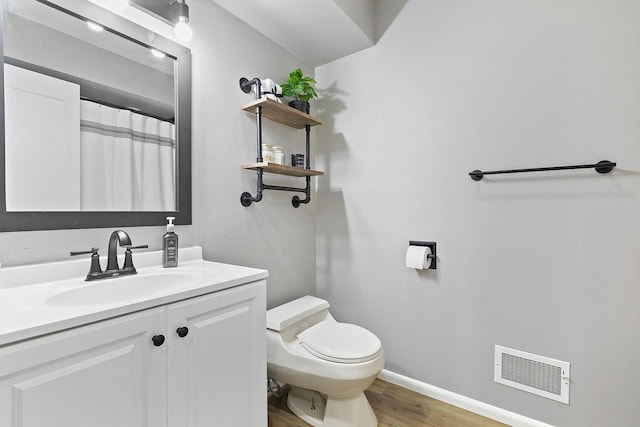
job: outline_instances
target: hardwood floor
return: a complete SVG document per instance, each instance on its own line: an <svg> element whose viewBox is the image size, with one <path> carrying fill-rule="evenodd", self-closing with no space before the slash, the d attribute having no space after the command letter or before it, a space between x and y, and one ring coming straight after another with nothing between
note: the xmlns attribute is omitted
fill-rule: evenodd
<svg viewBox="0 0 640 427"><path fill-rule="evenodd" d="M382 380L377 379L365 393L378 419L378 427L497 427L506 425L411 391ZM286 406L286 395L279 399L273 396L269 397L269 418L268 427L305 427L310 426L293 414Z"/></svg>

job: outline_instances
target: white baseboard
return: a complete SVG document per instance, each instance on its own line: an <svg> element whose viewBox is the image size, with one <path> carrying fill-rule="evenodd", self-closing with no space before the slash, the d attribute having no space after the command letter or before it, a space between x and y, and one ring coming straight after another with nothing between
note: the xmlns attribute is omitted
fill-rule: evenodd
<svg viewBox="0 0 640 427"><path fill-rule="evenodd" d="M516 427L553 427L553 426L497 407L472 399L438 387L386 370L382 370L378 378L421 394L461 408L488 418Z"/></svg>

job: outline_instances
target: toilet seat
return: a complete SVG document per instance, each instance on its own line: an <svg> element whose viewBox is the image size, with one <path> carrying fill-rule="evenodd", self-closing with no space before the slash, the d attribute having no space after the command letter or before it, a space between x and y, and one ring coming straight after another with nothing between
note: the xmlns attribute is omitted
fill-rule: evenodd
<svg viewBox="0 0 640 427"><path fill-rule="evenodd" d="M330 321L325 321L313 325L296 336L304 349L320 359L340 363L359 363L371 360L378 356L382 348L380 340L371 332L357 325Z"/></svg>

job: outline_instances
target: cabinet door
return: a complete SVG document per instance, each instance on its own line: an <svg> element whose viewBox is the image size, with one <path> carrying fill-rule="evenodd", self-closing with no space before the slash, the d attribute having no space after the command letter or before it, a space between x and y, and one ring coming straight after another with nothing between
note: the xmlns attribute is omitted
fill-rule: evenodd
<svg viewBox="0 0 640 427"><path fill-rule="evenodd" d="M266 312L265 281L229 289L168 306L169 354L168 378L169 400L169 426L174 427L264 427L267 423L266 388ZM177 328L188 327L188 334L182 338L177 335Z"/></svg>
<svg viewBox="0 0 640 427"><path fill-rule="evenodd" d="M166 426L166 344L159 347L153 345L152 336L165 330L165 309L158 308L80 327L0 348L0 426L25 427L153 427Z"/></svg>

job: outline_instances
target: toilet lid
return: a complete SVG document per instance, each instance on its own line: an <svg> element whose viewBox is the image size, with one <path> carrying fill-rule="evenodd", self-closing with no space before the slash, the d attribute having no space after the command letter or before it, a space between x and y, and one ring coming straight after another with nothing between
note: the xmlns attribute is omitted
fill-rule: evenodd
<svg viewBox="0 0 640 427"><path fill-rule="evenodd" d="M302 332L297 336L302 346L309 352L322 359L342 363L356 363L368 361L377 357L382 348L380 340L371 332L361 327L356 325L331 321L325 321L316 324Z"/></svg>

